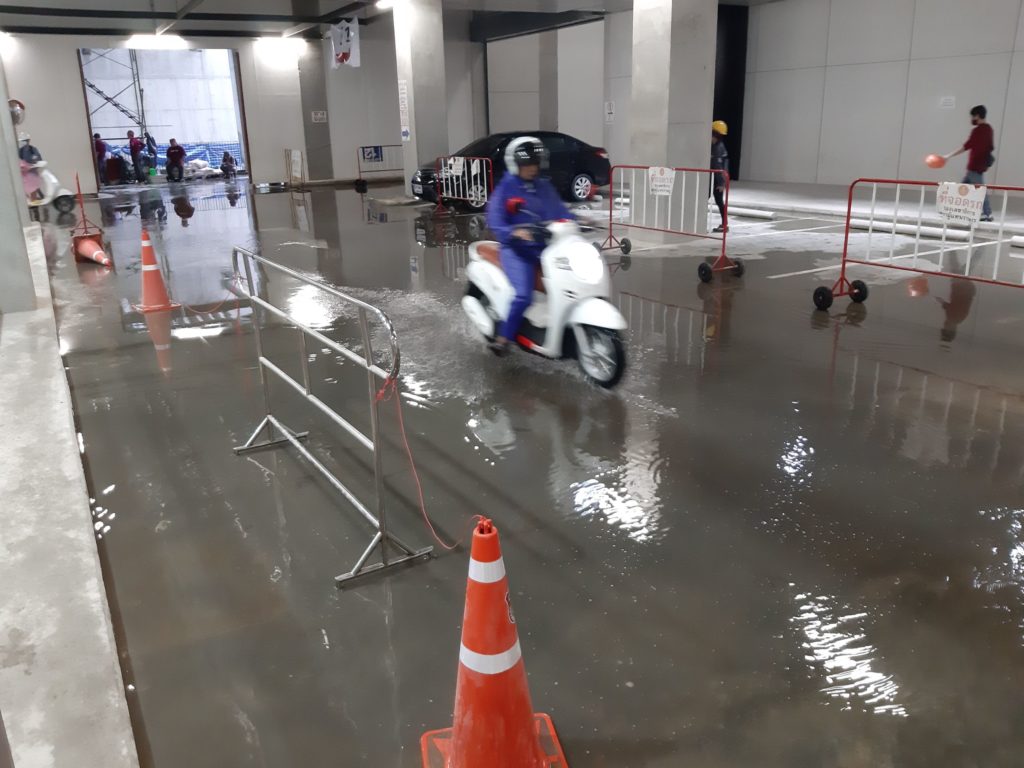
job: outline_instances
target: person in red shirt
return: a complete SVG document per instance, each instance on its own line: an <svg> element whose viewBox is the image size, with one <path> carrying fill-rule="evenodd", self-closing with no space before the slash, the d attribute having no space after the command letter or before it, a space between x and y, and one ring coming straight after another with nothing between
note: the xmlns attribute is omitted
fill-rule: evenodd
<svg viewBox="0 0 1024 768"><path fill-rule="evenodd" d="M102 185L106 185L108 182L106 171L106 157L108 149L106 144L102 139L100 133L94 133L93 137L94 145L94 152L96 159L99 180Z"/></svg>
<svg viewBox="0 0 1024 768"><path fill-rule="evenodd" d="M971 108L971 122L974 127L968 139L960 149L945 155L946 160L968 151L967 172L962 182L966 184L985 185L984 174L994 162L994 132L990 124L986 123L987 109L983 104ZM993 221L992 212L988 195L986 195L983 208L982 221Z"/></svg>
<svg viewBox="0 0 1024 768"><path fill-rule="evenodd" d="M142 162L142 154L145 148L145 144L142 139L138 138L133 131L129 130L127 136L129 140L129 148L137 183L146 183L146 172Z"/></svg>
<svg viewBox="0 0 1024 768"><path fill-rule="evenodd" d="M185 149L176 142L176 139L171 138L166 154L166 173L169 181L182 181L184 172L184 162L186 155Z"/></svg>

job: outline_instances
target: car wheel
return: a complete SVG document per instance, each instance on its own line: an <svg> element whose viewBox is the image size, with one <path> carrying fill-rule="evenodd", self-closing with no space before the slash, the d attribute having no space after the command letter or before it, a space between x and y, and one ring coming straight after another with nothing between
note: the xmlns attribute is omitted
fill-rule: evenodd
<svg viewBox="0 0 1024 768"><path fill-rule="evenodd" d="M589 174L581 173L574 176L570 186L570 197L577 202L582 202L591 198L594 190L594 185L592 177Z"/></svg>

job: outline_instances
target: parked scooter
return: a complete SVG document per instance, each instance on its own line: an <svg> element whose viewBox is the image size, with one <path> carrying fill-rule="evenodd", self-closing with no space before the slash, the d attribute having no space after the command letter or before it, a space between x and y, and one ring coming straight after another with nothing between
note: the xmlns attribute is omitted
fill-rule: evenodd
<svg viewBox="0 0 1024 768"><path fill-rule="evenodd" d="M62 186L54 174L48 170L48 164L42 158L40 152L30 145L30 137L23 132L19 137L20 148L19 153L24 186L29 208L41 208L51 204L63 215L74 209L75 198L72 192Z"/></svg>
<svg viewBox="0 0 1024 768"><path fill-rule="evenodd" d="M535 238L547 243L541 257L541 268L534 297L515 340L522 348L542 356L555 359L575 357L587 378L601 387L611 388L620 381L626 366L625 350L620 332L627 328L627 321L608 300L610 293L609 270L599 250L582 237L576 222L564 220L530 226ZM470 244L466 272L469 282L461 306L487 341L494 339L498 325L507 317L515 292L501 265L498 242L481 241Z"/></svg>

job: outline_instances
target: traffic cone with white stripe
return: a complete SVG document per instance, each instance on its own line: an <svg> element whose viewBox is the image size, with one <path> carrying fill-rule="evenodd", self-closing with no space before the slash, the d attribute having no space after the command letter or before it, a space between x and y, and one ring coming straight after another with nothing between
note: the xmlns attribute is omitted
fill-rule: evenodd
<svg viewBox="0 0 1024 768"><path fill-rule="evenodd" d="M143 313L163 311L179 308L181 305L170 301L159 266L157 262L151 239L147 231L143 228L141 246L142 272L142 292L141 303L134 308Z"/></svg>
<svg viewBox="0 0 1024 768"><path fill-rule="evenodd" d="M496 526L484 518L474 528L458 671L453 728L425 733L420 741L424 768L567 768L567 764L552 723L547 715L533 713Z"/></svg>
<svg viewBox="0 0 1024 768"><path fill-rule="evenodd" d="M164 376L168 376L172 370L171 345L171 328L172 320L170 311L149 312L145 315L145 319L149 335L154 345L159 367Z"/></svg>

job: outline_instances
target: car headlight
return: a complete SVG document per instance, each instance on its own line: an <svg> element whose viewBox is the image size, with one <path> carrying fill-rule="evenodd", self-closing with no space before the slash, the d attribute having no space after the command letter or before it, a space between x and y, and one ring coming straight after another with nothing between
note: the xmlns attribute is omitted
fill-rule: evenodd
<svg viewBox="0 0 1024 768"><path fill-rule="evenodd" d="M605 265L603 259L593 246L587 245L574 249L568 258L569 266L576 277L582 282L593 285L599 283L604 275Z"/></svg>

